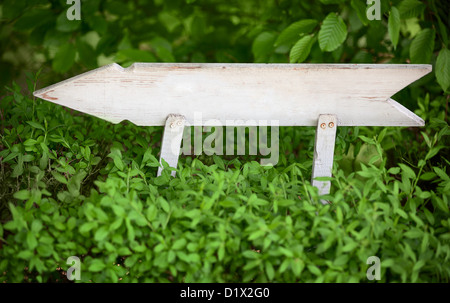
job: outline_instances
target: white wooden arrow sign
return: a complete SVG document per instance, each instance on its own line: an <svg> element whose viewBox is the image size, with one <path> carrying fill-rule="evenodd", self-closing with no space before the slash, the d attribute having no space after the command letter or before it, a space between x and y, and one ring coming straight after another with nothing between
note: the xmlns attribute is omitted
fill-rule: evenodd
<svg viewBox="0 0 450 303"><path fill-rule="evenodd" d="M127 120L141 126L159 126L166 125L161 155L172 167L176 167L179 152L170 152L169 145L179 144L184 125L227 125L227 121L270 121L277 120L280 126L318 126L312 177L331 176L336 126L423 126L425 121L389 97L431 71L431 65L375 64L214 64L168 63L136 63L125 69L114 63L85 73L34 92L34 96L116 123ZM329 182L312 181L322 195L329 192ZM202 113L202 120L194 119L197 112Z"/></svg>

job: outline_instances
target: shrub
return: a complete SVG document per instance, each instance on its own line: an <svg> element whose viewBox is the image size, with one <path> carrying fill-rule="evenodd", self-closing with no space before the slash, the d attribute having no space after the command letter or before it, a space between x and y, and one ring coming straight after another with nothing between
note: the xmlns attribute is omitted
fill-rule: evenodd
<svg viewBox="0 0 450 303"><path fill-rule="evenodd" d="M449 258L449 202L450 196L448 107L450 79L447 1L380 0L380 20L367 20L365 0L289 1L221 1L217 0L131 1L101 0L81 1L81 21L68 21L65 17L68 7L66 1L6 0L0 4L0 86L8 84L8 90L0 94L0 282L66 281L67 257L78 256L81 260L81 281L106 282L130 281L183 282L366 282L367 259L374 255L381 259L381 282L448 282L450 273ZM425 128L338 127L331 194L320 198L310 182L315 129L310 127L280 127L280 162L274 167L262 167L255 156L184 156L180 158L177 178L172 178L167 170L156 178L162 127L141 127L125 122L116 125L31 97L37 86L43 87L105 64L116 62L126 67L135 62L157 62L358 63L424 63L433 65L433 72L393 97L427 121ZM324 207L320 202L323 198L332 203Z"/></svg>
<svg viewBox="0 0 450 303"><path fill-rule="evenodd" d="M449 282L449 215L448 202L450 179L438 156L448 138L449 130L445 122L435 119L421 135L426 146L415 142L408 148L405 141L410 140L411 132L406 129L341 128L338 133L332 195L319 197L309 181L312 159L311 144L300 151L293 150L292 138L300 138L302 142L311 142L315 136L312 128L281 128L281 163L275 167L264 167L250 159L227 159L216 156L204 158L203 162L196 158L181 157L177 177L173 178L166 169L160 177L156 177L157 151L162 129L158 127L138 127L129 123L114 125L86 115L76 115L56 105L22 95L16 84L1 105L7 116L3 122L2 145L2 219L8 221L0 226L0 271L6 273L0 279L7 282L65 280L55 269L67 270L66 259L71 256L81 257L81 281L108 282L124 281L173 282L351 282L366 281L367 257L378 256L381 260L381 281ZM419 161L387 167L387 159L392 149L408 158L407 148ZM356 152L356 145L363 142L364 156L350 157L346 150ZM332 203L323 207L319 199L327 199ZM351 169L342 169L350 163Z"/></svg>

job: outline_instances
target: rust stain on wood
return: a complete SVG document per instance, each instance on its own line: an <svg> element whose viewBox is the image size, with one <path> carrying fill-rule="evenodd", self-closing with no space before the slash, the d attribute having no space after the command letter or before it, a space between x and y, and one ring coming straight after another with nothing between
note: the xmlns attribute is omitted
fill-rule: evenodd
<svg viewBox="0 0 450 303"><path fill-rule="evenodd" d="M175 69L199 69L202 67L198 66L171 66L168 68Z"/></svg>
<svg viewBox="0 0 450 303"><path fill-rule="evenodd" d="M54 91L55 90L51 90L47 92L43 94L42 93L42 97L43 99L52 100L58 100L58 98L54 97L48 96L48 93L50 93Z"/></svg>

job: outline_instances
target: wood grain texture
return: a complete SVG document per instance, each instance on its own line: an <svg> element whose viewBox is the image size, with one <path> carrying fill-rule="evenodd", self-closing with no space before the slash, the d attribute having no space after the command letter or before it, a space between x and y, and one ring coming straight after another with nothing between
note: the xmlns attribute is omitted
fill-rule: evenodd
<svg viewBox="0 0 450 303"><path fill-rule="evenodd" d="M331 183L330 181L323 181L313 180L317 177L332 177L332 171L334 155L335 141L337 125L337 117L334 115L320 115L317 124L312 171L312 185L318 188L319 192L319 195L329 194ZM321 203L326 204L327 202L323 200Z"/></svg>
<svg viewBox="0 0 450 303"><path fill-rule="evenodd" d="M169 167L177 168L178 160L181 148L181 143L183 135L185 120L183 116L174 114L170 114L166 120L161 147L160 159L159 162L162 163L161 159L164 159L169 165ZM158 168L157 176L160 176L162 172L162 167ZM171 175L175 177L176 172L172 170Z"/></svg>
<svg viewBox="0 0 450 303"><path fill-rule="evenodd" d="M395 93L431 71L431 65L339 64L232 64L136 63L130 67L125 69L116 64L108 65L34 92L36 97L96 116L115 123L128 120L138 125L147 126L165 125L168 114L175 113L183 115L189 125L207 125L214 126L219 121L223 126L229 120L259 121L279 120L279 126L316 126L318 115L325 114L333 114L338 117L337 124L341 126L424 126L423 120L390 98ZM195 121L194 113L202 113L202 122Z"/></svg>

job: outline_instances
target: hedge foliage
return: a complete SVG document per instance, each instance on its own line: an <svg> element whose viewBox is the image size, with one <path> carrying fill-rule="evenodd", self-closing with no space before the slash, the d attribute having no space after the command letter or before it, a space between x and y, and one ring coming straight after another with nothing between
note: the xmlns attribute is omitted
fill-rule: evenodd
<svg viewBox="0 0 450 303"><path fill-rule="evenodd" d="M0 282L65 281L66 259L71 256L81 257L81 282L366 282L367 259L374 255L381 259L381 282L448 282L450 274L449 217L450 185L448 151L450 145L447 110L449 95L448 27L444 1L381 1L381 21L369 21L365 15L365 1L330 0L311 3L304 1L127 1L82 1L82 21L71 23L63 18L68 7L64 1L6 1L0 5L2 65L8 72L0 106ZM258 156L182 156L174 179L168 169L156 178L162 127L141 127L125 122L116 125L31 97L35 89L113 61L129 66L133 61L192 62L254 62L433 63L433 73L394 96L426 121L426 128L338 127L331 194L320 197L310 183L315 129L310 127L280 127L280 161L275 167L260 166ZM332 202L325 206L320 203L321 198Z"/></svg>

